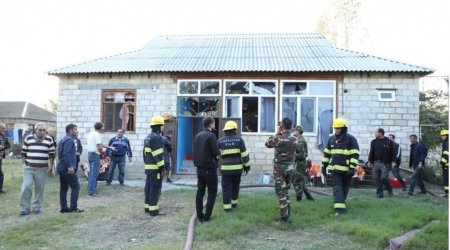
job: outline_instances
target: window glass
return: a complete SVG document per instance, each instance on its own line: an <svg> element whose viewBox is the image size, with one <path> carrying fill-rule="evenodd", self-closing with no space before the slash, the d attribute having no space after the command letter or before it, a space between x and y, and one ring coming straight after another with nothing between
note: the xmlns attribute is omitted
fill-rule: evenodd
<svg viewBox="0 0 450 250"><path fill-rule="evenodd" d="M333 98L318 98L318 120L319 122L324 121L332 121L333 115ZM329 134L333 133L333 130L331 126L329 128Z"/></svg>
<svg viewBox="0 0 450 250"><path fill-rule="evenodd" d="M218 97L200 97L199 100L199 108L200 116L207 116L218 117L220 113L220 98Z"/></svg>
<svg viewBox="0 0 450 250"><path fill-rule="evenodd" d="M249 94L249 91L250 83L246 81L229 81L227 82L226 83L226 94Z"/></svg>
<svg viewBox="0 0 450 250"><path fill-rule="evenodd" d="M315 110L315 98L302 98L301 101L301 108L300 106L301 112L301 125L303 128L304 132L314 132Z"/></svg>
<svg viewBox="0 0 450 250"><path fill-rule="evenodd" d="M297 97L285 97L283 98L282 107L282 118L287 117L291 119L293 123L293 127L297 125L297 111L296 113L297 107Z"/></svg>
<svg viewBox="0 0 450 250"><path fill-rule="evenodd" d="M275 94L275 83L273 82L252 82L252 93L255 94L260 94L265 95L263 94L268 94L270 95Z"/></svg>
<svg viewBox="0 0 450 250"><path fill-rule="evenodd" d="M273 132L275 129L275 121L274 117L276 117L275 114L275 97L262 97L261 100L261 106L260 111L261 109L260 115L261 113L261 119L259 120L260 124L260 132Z"/></svg>
<svg viewBox="0 0 450 250"><path fill-rule="evenodd" d="M333 82L325 82L323 81L319 82L315 81L317 82L310 82L309 91L309 95L332 95L334 94L333 87L334 89L334 85Z"/></svg>
<svg viewBox="0 0 450 250"><path fill-rule="evenodd" d="M200 94L219 94L220 86L218 85L220 85L218 81L201 81L200 84Z"/></svg>
<svg viewBox="0 0 450 250"><path fill-rule="evenodd" d="M198 97L178 97L178 115L181 116L196 116L198 115L199 107L199 102Z"/></svg>
<svg viewBox="0 0 450 250"><path fill-rule="evenodd" d="M225 116L229 118L232 118L241 117L240 112L241 112L240 103L240 97L236 96L227 96L225 100L225 105L226 111Z"/></svg>
<svg viewBox="0 0 450 250"><path fill-rule="evenodd" d="M305 95L307 91L307 83L305 82L285 82L283 85L283 94L290 95Z"/></svg>
<svg viewBox="0 0 450 250"><path fill-rule="evenodd" d="M135 102L136 90L105 90L101 92L103 96L102 109L102 121L105 127L105 131L109 132L113 132L119 129L123 129L125 131L135 131Z"/></svg>
<svg viewBox="0 0 450 250"><path fill-rule="evenodd" d="M181 81L179 84L179 93L182 94L198 94L198 82L196 81Z"/></svg>

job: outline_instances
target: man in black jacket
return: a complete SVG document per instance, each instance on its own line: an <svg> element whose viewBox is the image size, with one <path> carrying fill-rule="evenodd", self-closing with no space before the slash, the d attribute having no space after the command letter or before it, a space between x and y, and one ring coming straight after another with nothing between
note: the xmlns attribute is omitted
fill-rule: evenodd
<svg viewBox="0 0 450 250"><path fill-rule="evenodd" d="M384 135L384 129L378 128L375 132L376 139L372 140L369 155L369 167L373 168L375 178L377 186L376 194L378 198L383 198L383 185L385 185L387 189L390 196L394 195L389 180L389 173L391 169L391 164L395 164L395 152L392 141L391 141L386 137Z"/></svg>
<svg viewBox="0 0 450 250"><path fill-rule="evenodd" d="M217 173L217 158L220 154L219 147L218 149L216 135L212 132L215 128L215 122L213 118L208 116L202 119L203 127L204 129L195 135L193 151L194 155L194 164L197 168L197 175L198 179L197 186L198 187L196 197L196 207L197 217L202 223L210 220L217 193L218 180ZM204 197L206 188L208 188L208 194L205 213L203 213L203 197Z"/></svg>
<svg viewBox="0 0 450 250"><path fill-rule="evenodd" d="M427 155L428 151L427 147L423 144L417 140L417 135L413 134L410 137L411 146L410 151L409 168L412 168L414 170L411 183L409 188L408 195L412 196L416 185L418 182L420 189L420 194L426 194L427 192L426 188L423 182L423 171L425 164L425 159Z"/></svg>

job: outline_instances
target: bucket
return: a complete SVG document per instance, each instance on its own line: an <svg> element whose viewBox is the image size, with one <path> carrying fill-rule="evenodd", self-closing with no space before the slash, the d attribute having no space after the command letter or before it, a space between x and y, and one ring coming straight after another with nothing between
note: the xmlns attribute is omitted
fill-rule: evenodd
<svg viewBox="0 0 450 250"><path fill-rule="evenodd" d="M271 175L268 173L264 173L263 176L263 184L269 184L271 179Z"/></svg>

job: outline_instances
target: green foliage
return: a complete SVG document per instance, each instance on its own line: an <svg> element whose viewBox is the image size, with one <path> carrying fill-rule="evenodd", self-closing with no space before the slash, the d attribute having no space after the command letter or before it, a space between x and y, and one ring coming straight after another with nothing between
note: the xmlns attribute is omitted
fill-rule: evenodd
<svg viewBox="0 0 450 250"><path fill-rule="evenodd" d="M448 115L449 111L448 106L448 94L442 90L429 90L424 92L420 92L420 116L421 134L422 142L426 144L430 150L441 145L440 134L440 130L448 128L449 124L448 123L449 116ZM442 124L440 125L431 126L435 124Z"/></svg>

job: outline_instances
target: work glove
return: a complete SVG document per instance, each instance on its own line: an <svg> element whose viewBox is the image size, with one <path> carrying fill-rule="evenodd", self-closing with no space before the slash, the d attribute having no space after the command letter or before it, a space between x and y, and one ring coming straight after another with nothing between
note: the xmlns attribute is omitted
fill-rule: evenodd
<svg viewBox="0 0 450 250"><path fill-rule="evenodd" d="M354 174L355 169L354 168L350 168L347 172L347 176L352 176L353 178Z"/></svg>

